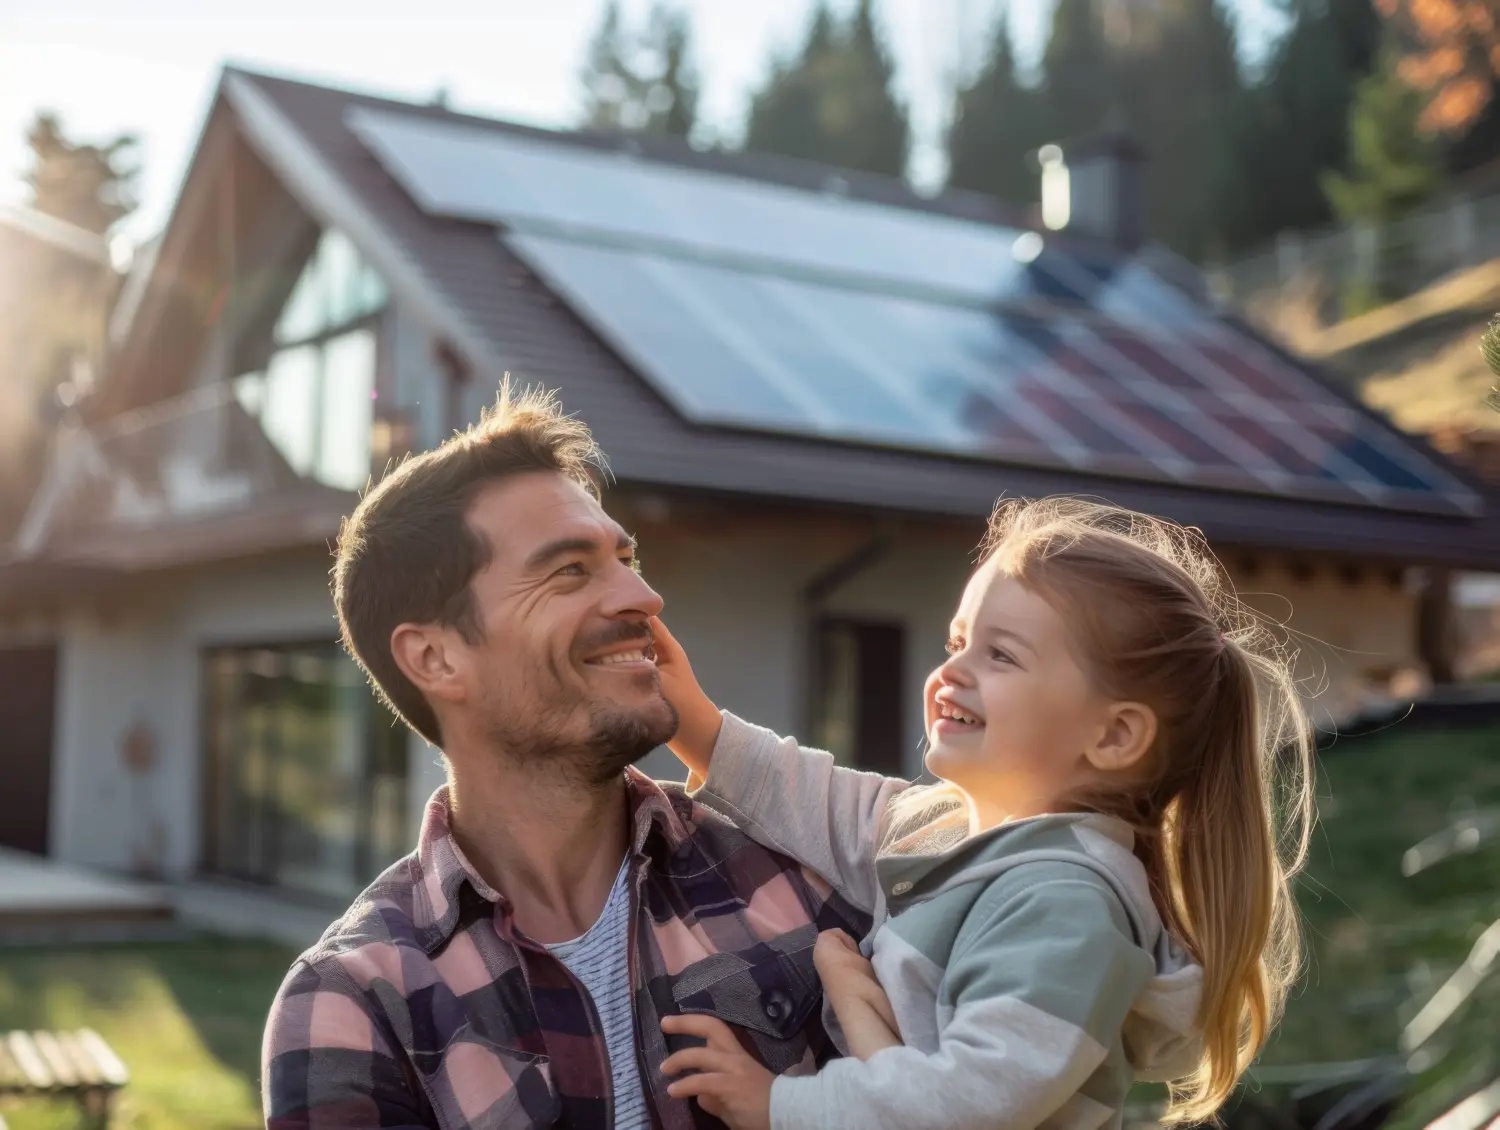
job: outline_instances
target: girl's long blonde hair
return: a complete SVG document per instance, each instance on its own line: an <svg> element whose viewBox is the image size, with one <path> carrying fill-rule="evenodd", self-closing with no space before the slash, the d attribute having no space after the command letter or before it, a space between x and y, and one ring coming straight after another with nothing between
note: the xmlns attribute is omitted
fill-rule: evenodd
<svg viewBox="0 0 1500 1130"><path fill-rule="evenodd" d="M1305 860L1313 818L1311 730L1292 674L1295 656L1278 630L1238 602L1223 570L1200 534L1163 520L1080 499L1006 500L996 506L982 550L981 567L994 567L1052 602L1072 629L1080 657L1102 694L1151 706L1159 729L1141 774L1073 800L1075 807L1116 816L1131 824L1164 926L1190 950L1205 972L1199 1019L1204 1032L1204 1052L1196 1073L1174 1084L1167 1123L1203 1122L1213 1115L1266 1042L1301 966L1300 929L1289 881ZM911 827L918 811L953 802L954 789L942 785L904 795L891 823Z"/></svg>

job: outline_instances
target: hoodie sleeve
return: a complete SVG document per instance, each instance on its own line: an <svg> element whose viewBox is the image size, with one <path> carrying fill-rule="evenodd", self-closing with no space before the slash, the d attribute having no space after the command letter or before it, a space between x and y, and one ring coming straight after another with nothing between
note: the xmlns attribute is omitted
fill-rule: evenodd
<svg viewBox="0 0 1500 1130"><path fill-rule="evenodd" d="M771 1130L863 1130L874 1127L945 1130L1032 1130L1043 1123L1072 1130L1094 1130L1112 1118L1115 1108L1088 1096L1088 1083L1117 1043L1132 1005L1154 971L1154 960L1135 944L1123 907L1104 883L1067 864L1021 866L979 898L962 926L939 988L940 1043L931 1055L910 1047L889 1048L866 1060L836 1059L813 1077L779 1077L772 1086ZM901 987L886 985L894 998Z"/></svg>
<svg viewBox="0 0 1500 1130"><path fill-rule="evenodd" d="M889 800L909 785L907 781L839 767L828 752L801 747L793 737L784 738L724 711L722 730L713 752L707 779L694 790L694 798L724 812L755 840L789 856L825 878L850 904L874 914L881 900L874 864Z"/></svg>

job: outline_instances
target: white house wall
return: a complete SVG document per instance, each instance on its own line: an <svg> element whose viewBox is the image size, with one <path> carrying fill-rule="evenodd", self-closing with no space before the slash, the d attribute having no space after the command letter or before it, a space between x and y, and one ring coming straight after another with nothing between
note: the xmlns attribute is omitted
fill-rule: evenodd
<svg viewBox="0 0 1500 1130"><path fill-rule="evenodd" d="M73 612L62 623L57 734L54 761L52 854L67 861L113 869L128 869L138 862L149 862L172 876L191 872L200 856L200 680L202 648L214 645L268 643L332 638L337 634L327 588L327 559L321 556L249 563L144 583L106 606ZM121 742L137 722L150 727L159 760L151 772L136 778L121 763Z"/></svg>
<svg viewBox="0 0 1500 1130"><path fill-rule="evenodd" d="M148 860L171 872L183 869L190 860L195 821L183 818L197 810L190 760L193 707L191 696L196 680L192 654L177 636L172 607L142 593L127 610L108 612L79 611L68 615L61 629L50 854L69 862L125 872ZM149 726L157 741L159 762L150 774L132 775L122 762L122 742L137 722Z"/></svg>

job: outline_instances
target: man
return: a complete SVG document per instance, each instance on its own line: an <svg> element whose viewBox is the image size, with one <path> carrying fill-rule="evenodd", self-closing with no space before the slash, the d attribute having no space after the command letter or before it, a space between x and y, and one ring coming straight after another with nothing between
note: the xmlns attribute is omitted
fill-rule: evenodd
<svg viewBox="0 0 1500 1130"><path fill-rule="evenodd" d="M812 960L815 934L831 927L862 937L870 924L816 878L753 842L675 785L656 785L630 766L678 727L652 660L650 621L663 605L636 570L633 540L600 507L594 477L600 457L585 424L563 416L552 396L503 390L496 408L467 432L399 467L364 498L342 531L332 580L345 644L399 716L445 754L449 782L429 802L416 851L387 870L293 967L274 1001L266 1032L263 1081L267 1128L625 1128L718 1125L695 1105L669 1097L659 1064L685 1042L660 1031L665 1015L704 1013L733 1022L747 1048L772 1071L811 1070L828 1054Z"/></svg>

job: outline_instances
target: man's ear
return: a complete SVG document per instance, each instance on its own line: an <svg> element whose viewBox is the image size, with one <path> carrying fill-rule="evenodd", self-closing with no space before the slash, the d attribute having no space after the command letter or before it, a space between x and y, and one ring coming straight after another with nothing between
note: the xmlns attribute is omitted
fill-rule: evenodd
<svg viewBox="0 0 1500 1130"><path fill-rule="evenodd" d="M452 702L461 702L466 695L465 672L465 657L458 653L452 631L435 625L403 623L393 630L390 642L392 657L403 674L426 696Z"/></svg>
<svg viewBox="0 0 1500 1130"><path fill-rule="evenodd" d="M1151 749L1158 731L1158 721L1154 710L1144 704L1133 702L1117 702L1110 705L1104 724L1094 745L1084 751L1086 758L1095 769L1108 772L1116 772L1129 769L1138 764Z"/></svg>

